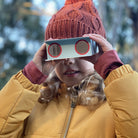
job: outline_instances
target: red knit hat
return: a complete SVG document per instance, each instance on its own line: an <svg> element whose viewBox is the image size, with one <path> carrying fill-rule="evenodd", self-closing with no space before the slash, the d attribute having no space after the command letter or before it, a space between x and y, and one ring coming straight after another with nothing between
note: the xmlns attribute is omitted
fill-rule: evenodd
<svg viewBox="0 0 138 138"><path fill-rule="evenodd" d="M45 40L49 39L50 38L56 39L71 38L76 37L80 37L84 34L94 33L99 34L105 37L105 30L103 26L102 22L96 9L92 1L93 0L66 0L65 4L52 18L49 22L45 32Z"/></svg>

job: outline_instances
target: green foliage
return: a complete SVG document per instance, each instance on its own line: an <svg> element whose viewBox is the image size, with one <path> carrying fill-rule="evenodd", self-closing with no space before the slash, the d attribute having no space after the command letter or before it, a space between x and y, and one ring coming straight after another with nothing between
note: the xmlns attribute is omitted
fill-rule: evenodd
<svg viewBox="0 0 138 138"><path fill-rule="evenodd" d="M1 2L0 0L0 10L1 14L0 19L0 37L1 41L0 52L0 89L2 88L12 75L16 73L20 70L27 64L28 60L28 59L31 55L31 51L30 53L27 49L29 46L29 41L30 42L40 42L43 40L44 36L44 31L43 27L40 23L40 16L32 15L25 12L23 11L27 10L31 12L31 7L24 7L24 0L12 0L8 2L6 0L2 0ZM23 45L24 48L21 48L21 43L25 43ZM27 2L31 2L31 0L27 0ZM21 39L24 38L24 40ZM28 45L24 45L27 44L28 44Z"/></svg>
<svg viewBox="0 0 138 138"><path fill-rule="evenodd" d="M138 11L137 0L129 0L131 1L125 0L103 0L105 1L98 0L99 4L98 9L103 20L106 32L107 38L111 43L115 49L117 49L118 54L119 52L120 57L124 63L127 63L132 65L133 61L133 60L136 56L136 54L135 55L133 49L135 45L136 46L138 47L138 24ZM137 52L135 52L135 53L138 53L138 50ZM138 62L138 59L137 60Z"/></svg>

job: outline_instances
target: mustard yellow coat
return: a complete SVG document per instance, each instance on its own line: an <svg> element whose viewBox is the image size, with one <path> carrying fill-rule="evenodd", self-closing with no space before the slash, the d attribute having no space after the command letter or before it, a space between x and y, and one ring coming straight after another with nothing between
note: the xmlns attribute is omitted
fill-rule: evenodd
<svg viewBox="0 0 138 138"><path fill-rule="evenodd" d="M12 77L5 87L1 90L0 95L0 138L63 138L66 130L70 112L71 112L69 97L65 95L65 91L63 87L63 93L60 98L59 102L55 100L51 101L48 105L38 103L37 100L40 95L39 90L40 86L32 84L21 72ZM105 93L107 98L107 102L106 102L94 111L90 111L84 106L76 106L72 114L71 121L67 134L66 138L116 138L138 138L138 73L132 70L132 68L128 65L124 65L119 68L111 72L108 77L105 81Z"/></svg>

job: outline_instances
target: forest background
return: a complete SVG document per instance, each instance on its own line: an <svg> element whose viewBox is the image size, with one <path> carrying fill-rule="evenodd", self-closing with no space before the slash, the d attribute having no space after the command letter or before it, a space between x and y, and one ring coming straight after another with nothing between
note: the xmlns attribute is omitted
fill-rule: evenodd
<svg viewBox="0 0 138 138"><path fill-rule="evenodd" d="M53 14L57 12L64 4L66 0L0 0L0 89L5 85L12 75L16 73L20 70L24 68L25 65L30 62L34 54L39 48L44 41L44 32L49 20ZM97 8L102 19L106 32L107 39L111 42L114 48L118 52L121 59L125 64L131 64L132 68L138 71L138 0L93 0L95 5Z"/></svg>

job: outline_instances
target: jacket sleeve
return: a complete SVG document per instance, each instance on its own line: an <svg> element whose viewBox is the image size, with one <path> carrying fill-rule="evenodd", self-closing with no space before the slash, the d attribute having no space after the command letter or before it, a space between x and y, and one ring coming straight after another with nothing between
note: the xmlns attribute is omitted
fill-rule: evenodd
<svg viewBox="0 0 138 138"><path fill-rule="evenodd" d="M10 80L0 92L0 138L20 138L22 134L25 120L29 115L37 100L40 94L39 93L39 86L37 85L32 84L22 73L22 71L20 71L20 72L13 76Z"/></svg>
<svg viewBox="0 0 138 138"><path fill-rule="evenodd" d="M112 71L109 75L105 81L105 92L107 99L108 102L113 111L113 117L115 125L115 130L117 138L138 138L138 112L137 108L138 104L138 73L132 70L132 68L128 65L124 65Z"/></svg>

